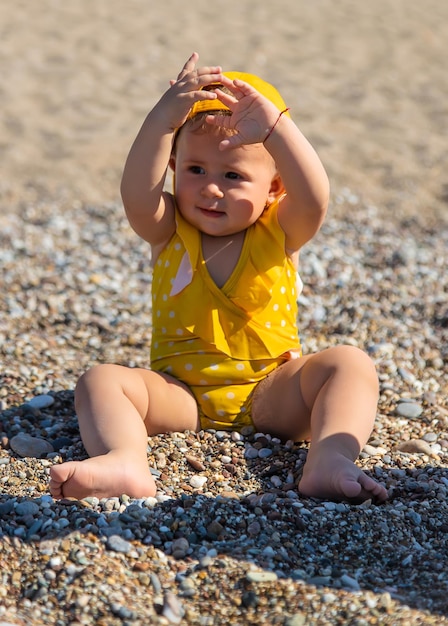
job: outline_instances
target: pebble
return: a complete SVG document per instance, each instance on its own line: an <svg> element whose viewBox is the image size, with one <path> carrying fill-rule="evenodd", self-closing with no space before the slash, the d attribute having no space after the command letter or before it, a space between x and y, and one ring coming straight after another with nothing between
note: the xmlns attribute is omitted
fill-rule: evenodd
<svg viewBox="0 0 448 626"><path fill-rule="evenodd" d="M245 451L245 458L249 460L257 459L259 455L259 451L256 448L252 447L248 447Z"/></svg>
<svg viewBox="0 0 448 626"><path fill-rule="evenodd" d="M111 535L107 540L107 547L114 552L118 552L126 554L130 552L133 548L131 543L125 540L119 535Z"/></svg>
<svg viewBox="0 0 448 626"><path fill-rule="evenodd" d="M174 558L179 559L185 558L190 548L188 540L182 537L174 540L172 546L172 554Z"/></svg>
<svg viewBox="0 0 448 626"><path fill-rule="evenodd" d="M156 595L160 594L162 590L162 586L159 578L155 572L149 572L149 578L152 586Z"/></svg>
<svg viewBox="0 0 448 626"><path fill-rule="evenodd" d="M203 476L196 475L191 477L190 481L189 481L191 486L195 489L202 489L207 482L208 478L205 476Z"/></svg>
<svg viewBox="0 0 448 626"><path fill-rule="evenodd" d="M341 220L334 216L322 226L322 240L310 242L300 261L306 296L300 311L304 350L311 352L344 342L367 347L380 379L380 401L374 433L356 463L387 487L390 497L386 503L357 506L305 498L297 490L308 448L304 443L283 442L248 427L241 432L205 431L148 437L147 455L159 490L154 498L117 498L56 501L48 495L48 472L52 462L84 458L72 398L78 375L94 362L116 362L146 368L151 332L148 292L151 272L144 262L148 249L127 227L120 205L61 207L45 203L20 208L20 220L0 211L0 228L7 245L0 246L2 303L0 395L0 534L1 550L0 621L51 626L88 624L199 624L281 623L287 626L340 623L441 624L447 623L445 590L448 567L448 446L447 377L448 343L446 310L448 231L381 220L372 208L360 204ZM25 435L55 446L21 456L13 446ZM405 241L408 254L391 257L397 242ZM361 202L349 190L341 195L343 202ZM43 242L49 237L55 243L50 255Z"/></svg>
<svg viewBox="0 0 448 626"><path fill-rule="evenodd" d="M284 621L284 626L304 626L308 623L306 614L304 613L297 613L294 615L286 618L285 623Z"/></svg>
<svg viewBox="0 0 448 626"><path fill-rule="evenodd" d="M10 439L10 445L12 450L22 457L28 457L39 458L54 451L53 446L47 441L41 438L32 436L25 433L20 433Z"/></svg>
<svg viewBox="0 0 448 626"><path fill-rule="evenodd" d="M170 624L181 624L183 616L185 615L185 611L182 604L178 598L175 594L171 592L167 592L164 596L162 615L167 619Z"/></svg>
<svg viewBox="0 0 448 626"><path fill-rule="evenodd" d="M249 582L258 583L271 582L275 582L278 578L275 572L261 571L249 571L246 575L246 580Z"/></svg>
<svg viewBox="0 0 448 626"><path fill-rule="evenodd" d="M186 457L185 457L187 461L195 470L200 471L204 471L206 468L204 464L198 459L195 457L190 455L186 455Z"/></svg>
<svg viewBox="0 0 448 626"><path fill-rule="evenodd" d="M371 456L374 456L379 455L379 456L383 455L387 453L387 451L385 448L372 446L373 445L366 444L363 449L363 451L367 454Z"/></svg>
<svg viewBox="0 0 448 626"><path fill-rule="evenodd" d="M421 439L412 439L401 443L397 445L396 450L407 453L413 453L426 454L430 456L434 453L431 447L425 440Z"/></svg>
<svg viewBox="0 0 448 626"><path fill-rule="evenodd" d="M324 593L322 596L322 601L327 603L331 603L336 601L337 600L337 596L333 593Z"/></svg>
<svg viewBox="0 0 448 626"><path fill-rule="evenodd" d="M22 501L24 502L17 503L15 507L15 512L20 516L34 516L40 513L40 507L35 502L31 501Z"/></svg>
<svg viewBox="0 0 448 626"><path fill-rule="evenodd" d="M340 580L342 585L350 589L358 591L360 588L360 586L357 580L350 576L346 574L345 574L341 576Z"/></svg>
<svg viewBox="0 0 448 626"><path fill-rule="evenodd" d="M47 394L44 394L33 397L25 404L33 408L40 409L47 408L53 405L54 401L54 397Z"/></svg>
<svg viewBox="0 0 448 626"><path fill-rule="evenodd" d="M403 367L399 367L398 369L398 373L404 381L411 384L415 383L416 378L414 374L407 369Z"/></svg>
<svg viewBox="0 0 448 626"><path fill-rule="evenodd" d="M397 405L396 412L399 416L405 417L411 419L416 419L420 417L423 412L423 408L420 404L412 402L402 402Z"/></svg>

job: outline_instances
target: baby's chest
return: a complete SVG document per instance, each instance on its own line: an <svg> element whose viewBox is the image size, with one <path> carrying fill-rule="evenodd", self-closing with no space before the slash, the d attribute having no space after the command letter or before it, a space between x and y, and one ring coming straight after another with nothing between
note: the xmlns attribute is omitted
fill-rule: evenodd
<svg viewBox="0 0 448 626"><path fill-rule="evenodd" d="M221 237L217 238L202 236L202 252L203 262L209 275L218 288L222 288L230 278L238 264L244 244L244 233L238 233L229 237Z"/></svg>

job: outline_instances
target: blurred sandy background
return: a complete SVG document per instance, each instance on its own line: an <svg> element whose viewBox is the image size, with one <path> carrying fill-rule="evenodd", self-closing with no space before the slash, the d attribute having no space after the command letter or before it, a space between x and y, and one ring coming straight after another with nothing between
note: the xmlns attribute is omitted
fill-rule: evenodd
<svg viewBox="0 0 448 626"><path fill-rule="evenodd" d="M279 87L300 126L318 150L331 178L334 199L347 188L365 203L374 205L387 216L420 215L432 222L433 216L445 217L448 199L448 73L446 67L448 32L448 3L444 0L376 0L372 2L321 0L228 0L224 3L138 0L18 0L0 5L0 211L4 214L25 203L46 201L100 203L118 200L121 172L127 152L145 115L193 50L198 50L202 64L221 64L224 69L239 69L259 74Z"/></svg>

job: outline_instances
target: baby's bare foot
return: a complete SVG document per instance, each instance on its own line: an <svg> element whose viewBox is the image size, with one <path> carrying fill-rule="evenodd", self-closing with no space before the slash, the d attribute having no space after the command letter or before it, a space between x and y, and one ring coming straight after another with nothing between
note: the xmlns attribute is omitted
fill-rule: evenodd
<svg viewBox="0 0 448 626"><path fill-rule="evenodd" d="M383 486L368 476L350 459L338 452L328 453L328 449L324 457L318 454L309 456L304 467L303 476L299 483L299 492L306 496L336 500L347 500L351 502L362 502L369 499L383 501L387 499L387 491Z"/></svg>
<svg viewBox="0 0 448 626"><path fill-rule="evenodd" d="M51 495L57 499L68 497L80 499L90 496L95 496L99 498L114 497L126 494L136 498L154 496L156 492L156 486L145 458L141 460L111 452L107 454L89 458L82 461L74 461L52 466L50 470L50 480L49 487Z"/></svg>

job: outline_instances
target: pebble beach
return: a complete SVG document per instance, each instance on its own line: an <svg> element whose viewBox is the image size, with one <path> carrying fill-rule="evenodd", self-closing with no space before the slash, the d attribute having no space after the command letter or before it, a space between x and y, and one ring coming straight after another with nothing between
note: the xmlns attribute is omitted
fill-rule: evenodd
<svg viewBox="0 0 448 626"><path fill-rule="evenodd" d="M161 625L400 625L448 623L448 381L447 77L443 52L448 36L448 5L440 0L411 5L403 0L361 4L351 0L309 2L280 0L275 5L229 0L219 21L214 8L200 0L188 9L176 0L153 6L143 0L64 3L44 0L36 5L21 0L0 8L2 107L0 114L0 293L0 626ZM324 162L332 184L331 206L322 231L301 252L300 335L306 354L345 342L365 349L374 361L381 381L376 426L357 463L388 488L389 498L384 504L329 502L300 496L296 490L308 449L303 442L283 442L262 433L208 431L169 434L148 438L148 461L158 484L157 497L137 500L129 497L54 501L48 490L49 467L65 460L85 458L73 404L73 390L80 374L99 361L148 368L151 333L151 274L149 248L127 225L119 195L120 177L126 154L145 115L194 49L204 63L259 73L276 84Z"/></svg>

